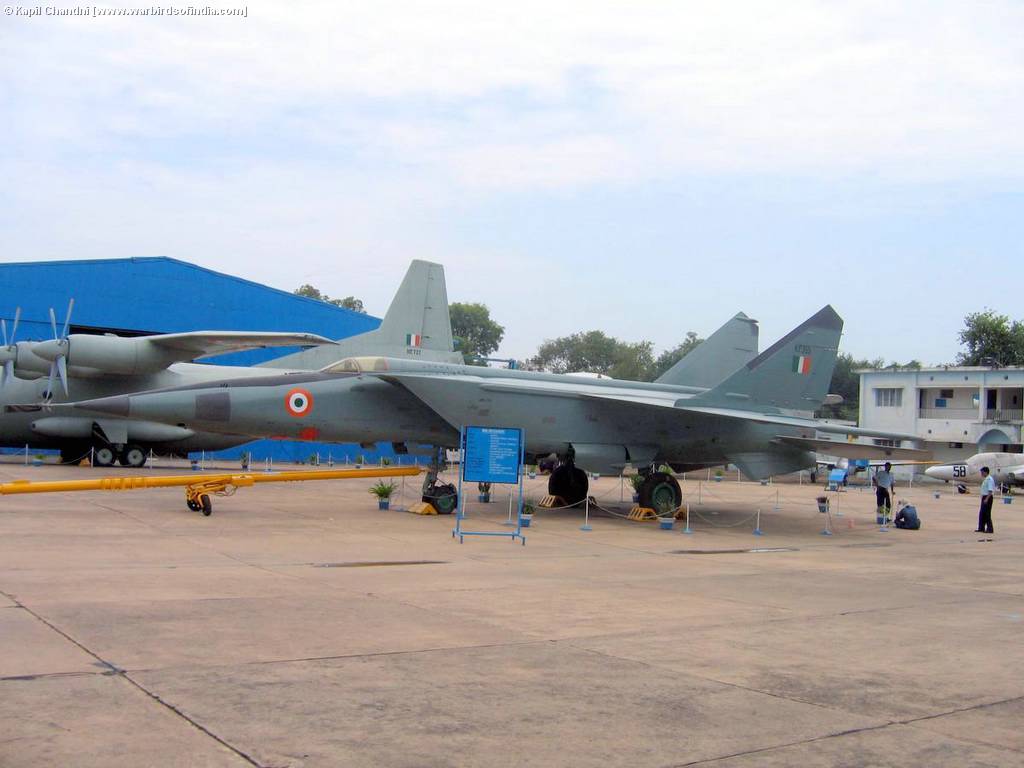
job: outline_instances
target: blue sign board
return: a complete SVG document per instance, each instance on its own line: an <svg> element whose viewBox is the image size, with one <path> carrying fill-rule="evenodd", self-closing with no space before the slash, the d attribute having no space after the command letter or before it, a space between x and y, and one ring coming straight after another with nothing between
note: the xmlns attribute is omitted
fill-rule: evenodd
<svg viewBox="0 0 1024 768"><path fill-rule="evenodd" d="M477 482L507 484L518 484L520 480L520 464L522 453L522 430L516 428L470 427L465 428L465 447L462 479L468 482Z"/></svg>

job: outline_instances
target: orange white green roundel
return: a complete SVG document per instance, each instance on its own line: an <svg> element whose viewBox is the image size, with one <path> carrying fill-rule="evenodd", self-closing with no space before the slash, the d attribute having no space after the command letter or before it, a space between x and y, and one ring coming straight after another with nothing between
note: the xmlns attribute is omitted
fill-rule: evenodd
<svg viewBox="0 0 1024 768"><path fill-rule="evenodd" d="M311 413L313 406L313 400L312 396L307 390L300 388L294 388L288 392L285 398L285 409L292 417L303 417Z"/></svg>

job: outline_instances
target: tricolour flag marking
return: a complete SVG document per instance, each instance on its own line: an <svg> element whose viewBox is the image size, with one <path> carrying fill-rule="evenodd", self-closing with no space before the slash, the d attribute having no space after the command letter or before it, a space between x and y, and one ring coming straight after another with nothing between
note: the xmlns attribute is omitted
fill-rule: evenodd
<svg viewBox="0 0 1024 768"><path fill-rule="evenodd" d="M793 357L793 364L792 371L804 375L808 375L811 371L811 357L806 355L799 355Z"/></svg>
<svg viewBox="0 0 1024 768"><path fill-rule="evenodd" d="M406 342L407 346L416 347L420 347L422 342L422 336L419 334L407 334L406 338Z"/></svg>

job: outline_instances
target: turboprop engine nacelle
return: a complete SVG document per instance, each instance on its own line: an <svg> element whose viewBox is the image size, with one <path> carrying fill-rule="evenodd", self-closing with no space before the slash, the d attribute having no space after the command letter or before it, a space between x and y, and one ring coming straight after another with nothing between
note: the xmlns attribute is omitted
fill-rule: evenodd
<svg viewBox="0 0 1024 768"><path fill-rule="evenodd" d="M36 356L47 361L47 373L49 369L49 362L65 354L67 364L78 372L82 369L89 369L100 374L134 375L158 372L177 360L173 350L163 349L149 341L146 337L132 337L102 336L83 334L73 334L64 339L41 342L34 345L33 351ZM87 371L78 374L88 375Z"/></svg>

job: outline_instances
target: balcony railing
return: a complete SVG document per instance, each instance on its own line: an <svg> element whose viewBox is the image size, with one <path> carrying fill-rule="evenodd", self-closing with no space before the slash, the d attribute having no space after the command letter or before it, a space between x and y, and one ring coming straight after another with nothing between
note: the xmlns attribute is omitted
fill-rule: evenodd
<svg viewBox="0 0 1024 768"><path fill-rule="evenodd" d="M1024 410L1020 409L990 409L986 411L985 421L989 422L1006 423L1024 420Z"/></svg>
<svg viewBox="0 0 1024 768"><path fill-rule="evenodd" d="M919 411L919 418L931 419L979 421L979 410L976 408L921 408Z"/></svg>
<svg viewBox="0 0 1024 768"><path fill-rule="evenodd" d="M918 412L919 418L926 419L955 420L962 421L1002 423L1024 422L1024 409L987 409L983 419L979 419L979 410L975 408L921 408Z"/></svg>

